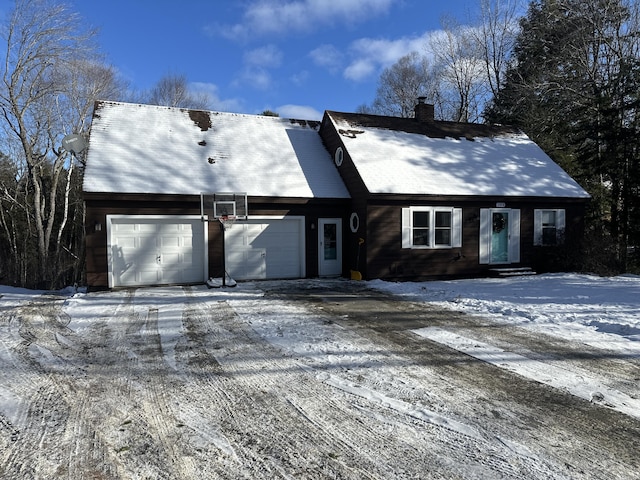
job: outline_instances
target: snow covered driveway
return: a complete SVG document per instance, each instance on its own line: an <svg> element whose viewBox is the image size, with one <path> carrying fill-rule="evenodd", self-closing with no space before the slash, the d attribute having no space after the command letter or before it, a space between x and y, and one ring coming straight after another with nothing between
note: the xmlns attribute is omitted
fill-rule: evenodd
<svg viewBox="0 0 640 480"><path fill-rule="evenodd" d="M447 307L383 292L376 283L341 280L242 283L233 289L208 290L203 287L173 287L123 290L66 297L5 290L0 305L0 477L4 479L162 479L451 478L640 479L640 359L633 338L627 350L546 334L542 331L465 314Z"/></svg>

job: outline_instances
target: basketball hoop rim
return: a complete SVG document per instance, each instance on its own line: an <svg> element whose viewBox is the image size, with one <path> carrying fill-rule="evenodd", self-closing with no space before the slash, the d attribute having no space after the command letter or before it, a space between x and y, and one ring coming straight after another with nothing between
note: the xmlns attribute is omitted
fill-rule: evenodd
<svg viewBox="0 0 640 480"><path fill-rule="evenodd" d="M217 218L218 220L226 230L227 226L229 229L233 225L237 218L237 216L233 215L222 215Z"/></svg>

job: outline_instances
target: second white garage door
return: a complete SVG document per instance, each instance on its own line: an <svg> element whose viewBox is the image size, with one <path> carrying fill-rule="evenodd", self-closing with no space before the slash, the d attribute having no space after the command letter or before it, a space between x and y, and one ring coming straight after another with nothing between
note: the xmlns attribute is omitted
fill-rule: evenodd
<svg viewBox="0 0 640 480"><path fill-rule="evenodd" d="M254 218L244 221L239 221L225 231L226 269L232 278L239 280L301 278L305 277L304 244L304 217L290 216L292 217L276 217Z"/></svg>

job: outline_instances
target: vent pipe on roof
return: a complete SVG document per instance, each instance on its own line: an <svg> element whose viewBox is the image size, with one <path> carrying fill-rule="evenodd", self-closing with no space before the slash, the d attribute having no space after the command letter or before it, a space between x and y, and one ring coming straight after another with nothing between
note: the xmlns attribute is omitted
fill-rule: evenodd
<svg viewBox="0 0 640 480"><path fill-rule="evenodd" d="M417 98L418 102L414 109L415 114L415 118L418 122L423 123L430 123L434 121L434 105L425 103L426 97L422 96Z"/></svg>

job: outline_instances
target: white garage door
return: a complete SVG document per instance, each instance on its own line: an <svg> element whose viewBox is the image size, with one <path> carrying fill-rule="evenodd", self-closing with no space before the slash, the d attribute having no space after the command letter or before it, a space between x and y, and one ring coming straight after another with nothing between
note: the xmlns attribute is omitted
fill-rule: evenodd
<svg viewBox="0 0 640 480"><path fill-rule="evenodd" d="M232 278L239 280L260 279L299 278L305 277L304 246L304 217L287 217L252 219L237 222L225 231L226 270Z"/></svg>
<svg viewBox="0 0 640 480"><path fill-rule="evenodd" d="M205 281L206 255L204 225L199 216L107 216L107 224L109 229L108 234L109 283L111 287L168 284L197 283Z"/></svg>

